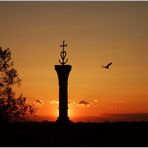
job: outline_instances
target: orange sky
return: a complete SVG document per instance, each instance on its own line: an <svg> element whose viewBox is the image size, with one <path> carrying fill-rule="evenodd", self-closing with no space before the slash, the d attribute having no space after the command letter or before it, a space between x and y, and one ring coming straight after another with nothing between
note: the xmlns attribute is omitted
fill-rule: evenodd
<svg viewBox="0 0 148 148"><path fill-rule="evenodd" d="M148 26L148 2L1 2L0 3L0 46L4 48L9 47L12 51L15 66L22 80L22 86L16 91L24 93L22 94L27 97L29 102L34 103L35 99L42 100L43 103L35 104L38 108L37 114L47 116L57 115L58 111L58 81L56 72L53 65L58 64L58 60L60 51L59 47L63 40L66 40L68 46L66 49L69 60L68 64L72 65L72 70L69 77L69 113L70 117L75 116L100 116L101 114L116 113L148 113ZM100 67L106 64L111 61L113 63L110 70L107 70ZM78 104L82 100L86 101L89 104Z"/></svg>

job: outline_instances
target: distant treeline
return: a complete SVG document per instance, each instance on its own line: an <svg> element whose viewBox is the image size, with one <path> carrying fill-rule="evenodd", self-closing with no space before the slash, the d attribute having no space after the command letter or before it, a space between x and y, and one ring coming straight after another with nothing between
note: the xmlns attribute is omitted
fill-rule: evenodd
<svg viewBox="0 0 148 148"><path fill-rule="evenodd" d="M148 122L116 122L112 123L108 122L102 123L80 123L82 122L76 123L58 124L54 122L49 122L46 121L42 122L31 122L9 123L0 125L1 136L0 137L0 146L18 146L22 147L23 146L36 146L34 147L42 146L40 147L47 146L70 146L68 147L77 146L92 146L90 147L97 146L106 146L104 147L113 146L119 146L117 147L126 146L130 146L137 147L148 146L147 134L148 132Z"/></svg>

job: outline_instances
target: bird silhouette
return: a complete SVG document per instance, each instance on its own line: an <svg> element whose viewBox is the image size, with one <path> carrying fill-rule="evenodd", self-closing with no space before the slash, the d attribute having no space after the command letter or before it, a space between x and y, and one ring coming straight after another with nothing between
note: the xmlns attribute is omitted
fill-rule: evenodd
<svg viewBox="0 0 148 148"><path fill-rule="evenodd" d="M111 62L105 66L101 66L104 68L109 69L109 66L112 65L112 62Z"/></svg>

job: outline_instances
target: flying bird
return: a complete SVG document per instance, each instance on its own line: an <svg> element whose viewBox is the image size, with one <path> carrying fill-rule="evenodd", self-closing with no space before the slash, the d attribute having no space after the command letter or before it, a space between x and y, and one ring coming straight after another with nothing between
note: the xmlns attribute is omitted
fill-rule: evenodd
<svg viewBox="0 0 148 148"><path fill-rule="evenodd" d="M101 66L104 68L109 69L109 66L112 65L112 62L111 62L105 66Z"/></svg>

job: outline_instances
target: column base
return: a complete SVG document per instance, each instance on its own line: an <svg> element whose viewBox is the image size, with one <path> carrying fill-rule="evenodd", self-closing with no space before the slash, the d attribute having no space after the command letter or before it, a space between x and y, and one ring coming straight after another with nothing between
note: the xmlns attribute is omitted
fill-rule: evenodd
<svg viewBox="0 0 148 148"><path fill-rule="evenodd" d="M56 121L57 122L68 122L69 120L69 118L67 117L61 118L63 117L58 117Z"/></svg>
<svg viewBox="0 0 148 148"><path fill-rule="evenodd" d="M73 122L71 121L70 120L68 117L64 118L58 117L56 121L56 123L61 124L68 124Z"/></svg>

